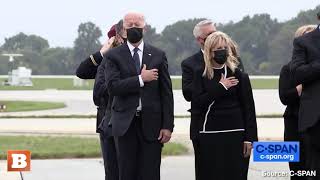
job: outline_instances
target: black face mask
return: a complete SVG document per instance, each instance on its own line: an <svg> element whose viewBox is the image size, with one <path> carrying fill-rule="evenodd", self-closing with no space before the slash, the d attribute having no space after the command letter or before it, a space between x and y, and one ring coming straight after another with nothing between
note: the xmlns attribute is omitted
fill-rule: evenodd
<svg viewBox="0 0 320 180"><path fill-rule="evenodd" d="M143 28L132 27L134 28L127 29L127 37L128 41L132 43L136 43L140 41L142 39L143 35Z"/></svg>
<svg viewBox="0 0 320 180"><path fill-rule="evenodd" d="M222 49L220 50L216 50L214 51L214 55L213 59L219 64L224 64L227 60L228 55L228 51L226 49Z"/></svg>

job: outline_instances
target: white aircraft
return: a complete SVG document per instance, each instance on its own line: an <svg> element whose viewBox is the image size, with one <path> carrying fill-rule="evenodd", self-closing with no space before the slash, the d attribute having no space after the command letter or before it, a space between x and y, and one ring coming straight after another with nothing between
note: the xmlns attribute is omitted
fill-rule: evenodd
<svg viewBox="0 0 320 180"><path fill-rule="evenodd" d="M14 61L14 57L19 57L24 55L22 54L2 54L2 56L6 56L9 57L9 62L13 62Z"/></svg>

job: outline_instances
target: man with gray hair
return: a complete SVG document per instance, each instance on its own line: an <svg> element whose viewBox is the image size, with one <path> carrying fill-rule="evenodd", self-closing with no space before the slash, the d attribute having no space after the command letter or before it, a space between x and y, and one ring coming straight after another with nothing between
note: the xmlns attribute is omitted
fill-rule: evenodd
<svg viewBox="0 0 320 180"><path fill-rule="evenodd" d="M200 46L202 51L204 48L204 44L207 37L212 33L216 31L216 28L214 23L210 20L206 19L206 20L201 21L194 27L193 34L196 40Z"/></svg>
<svg viewBox="0 0 320 180"><path fill-rule="evenodd" d="M191 102L191 109L188 111L191 112L190 134L190 138L192 141L194 149L195 161L195 170L196 180L199 180L199 146L198 135L200 125L197 123L200 122L200 112L199 107L194 104L192 99L192 95L194 91L193 85L194 73L200 70L204 70L204 59L203 54L204 44L207 37L212 33L216 31L216 28L214 24L210 19L201 21L194 27L193 34L195 38L201 49L195 54L189 57L183 61L181 65L182 69L182 89L184 97L186 101Z"/></svg>
<svg viewBox="0 0 320 180"><path fill-rule="evenodd" d="M105 55L106 63L106 82L108 91L113 98L111 110L111 116L112 132L116 143L119 167L120 180L160 180L161 151L164 143L166 143L170 140L174 125L173 104L173 97L171 81L168 70L168 64L166 56L164 52L144 42L143 37L146 23L143 15L139 13L129 13L125 15L123 23L127 34L127 42L118 47L111 50Z"/></svg>

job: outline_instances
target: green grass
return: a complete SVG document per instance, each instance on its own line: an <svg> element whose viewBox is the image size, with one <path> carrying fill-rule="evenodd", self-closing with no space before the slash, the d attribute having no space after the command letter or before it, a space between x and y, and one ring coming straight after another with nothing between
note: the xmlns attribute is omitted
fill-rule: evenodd
<svg viewBox="0 0 320 180"><path fill-rule="evenodd" d="M31 87L7 86L0 86L0 90L40 90L49 89L68 90L91 90L93 87L94 80L87 80L85 81L89 84L87 86L79 87L74 87L73 84L73 79L71 78L32 78L33 86ZM6 80L4 78L0 78L0 84Z"/></svg>
<svg viewBox="0 0 320 180"><path fill-rule="evenodd" d="M181 89L182 89L182 83L181 79L172 79L172 87L174 90Z"/></svg>
<svg viewBox="0 0 320 180"><path fill-rule="evenodd" d="M29 111L44 110L53 109L64 108L65 106L65 104L64 103L56 102L42 102L24 101L0 101L0 104L3 105L3 104L6 105L6 110L5 108L4 112L14 112Z"/></svg>
<svg viewBox="0 0 320 180"><path fill-rule="evenodd" d="M47 137L41 136L0 136L0 159L6 159L7 150L30 150L31 152L32 159L45 159L68 158L88 158L101 157L100 143L98 138L87 138L59 136L52 137L48 136ZM180 144L174 143L170 143L165 145L163 151L163 155L178 155L182 154L187 153L187 148Z"/></svg>
<svg viewBox="0 0 320 180"><path fill-rule="evenodd" d="M100 156L100 152L99 141L97 138L89 138L67 137L49 137L19 136L0 136L0 159L4 159L6 156L6 150L30 150L32 154L32 158L35 159L58 158L75 158L92 157L96 157Z"/></svg>
<svg viewBox="0 0 320 180"><path fill-rule="evenodd" d="M0 86L0 90L41 90L48 89L69 90L92 90L93 86L94 80L86 80L86 81L88 85L87 86L79 87L74 87L73 84L73 79L71 78L48 78L44 79L40 78L33 78L32 81L34 85L35 86L29 87L20 87L4 86ZM278 79L253 79L251 81L253 89L277 89L278 87ZM172 79L172 85L173 89L178 90L176 89L181 89L182 86L181 79ZM0 85L5 80L4 78L0 78Z"/></svg>
<svg viewBox="0 0 320 180"><path fill-rule="evenodd" d="M166 145L165 143L162 153L162 155L166 156L173 155L177 155L186 154L188 152L188 148L181 144L177 143L167 143Z"/></svg>
<svg viewBox="0 0 320 180"><path fill-rule="evenodd" d="M85 82L89 84L87 86L79 87L74 87L73 84L73 79L71 78L45 78L46 79L38 78L34 78L32 79L33 85L32 87L28 87L8 86L0 86L0 90L42 90L49 89L68 90L92 90L93 88L94 80L85 80ZM172 83L173 89L181 89L182 84L180 79L172 79ZM6 80L2 78L1 78L0 79L0 84Z"/></svg>
<svg viewBox="0 0 320 180"><path fill-rule="evenodd" d="M278 79L253 79L251 80L252 88L255 89L278 89Z"/></svg>

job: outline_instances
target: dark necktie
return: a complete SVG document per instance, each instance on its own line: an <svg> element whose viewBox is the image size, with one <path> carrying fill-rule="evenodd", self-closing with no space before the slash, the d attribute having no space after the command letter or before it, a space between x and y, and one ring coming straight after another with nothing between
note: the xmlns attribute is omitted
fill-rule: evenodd
<svg viewBox="0 0 320 180"><path fill-rule="evenodd" d="M136 68L138 74L140 74L140 59L138 54L139 48L134 48L134 51L133 58Z"/></svg>

